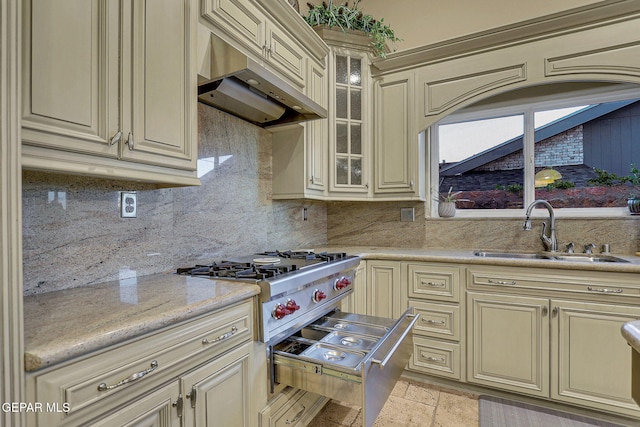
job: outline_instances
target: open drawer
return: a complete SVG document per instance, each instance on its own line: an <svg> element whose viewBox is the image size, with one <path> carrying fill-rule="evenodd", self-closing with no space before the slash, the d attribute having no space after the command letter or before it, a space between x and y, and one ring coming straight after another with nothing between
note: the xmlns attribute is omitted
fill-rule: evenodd
<svg viewBox="0 0 640 427"><path fill-rule="evenodd" d="M364 426L370 427L374 422L410 358L412 351L412 340L411 331L418 317L410 307L397 321L385 318L345 313L334 311L322 317L283 341L274 346L271 360L276 382L312 392L334 399L363 407Z"/></svg>

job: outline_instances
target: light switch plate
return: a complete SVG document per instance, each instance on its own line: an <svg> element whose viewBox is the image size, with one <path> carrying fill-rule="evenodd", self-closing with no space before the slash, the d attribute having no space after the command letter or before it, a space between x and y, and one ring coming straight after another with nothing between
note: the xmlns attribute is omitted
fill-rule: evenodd
<svg viewBox="0 0 640 427"><path fill-rule="evenodd" d="M137 218L137 194L134 192L121 192L120 209L120 213L122 218Z"/></svg>
<svg viewBox="0 0 640 427"><path fill-rule="evenodd" d="M415 221L415 209L413 208L401 208L401 221L404 222L411 222Z"/></svg>

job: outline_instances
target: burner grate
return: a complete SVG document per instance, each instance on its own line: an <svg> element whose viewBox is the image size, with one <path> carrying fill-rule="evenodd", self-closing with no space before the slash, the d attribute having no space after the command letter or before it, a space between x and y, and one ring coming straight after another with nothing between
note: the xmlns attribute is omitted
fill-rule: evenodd
<svg viewBox="0 0 640 427"><path fill-rule="evenodd" d="M217 278L251 279L260 280L273 277L296 270L296 265L275 265L271 264L265 265L255 265L251 263L241 263L235 262L223 261L220 263L214 263L207 265L195 265L194 267L180 268L177 269L177 274L196 276L205 276Z"/></svg>

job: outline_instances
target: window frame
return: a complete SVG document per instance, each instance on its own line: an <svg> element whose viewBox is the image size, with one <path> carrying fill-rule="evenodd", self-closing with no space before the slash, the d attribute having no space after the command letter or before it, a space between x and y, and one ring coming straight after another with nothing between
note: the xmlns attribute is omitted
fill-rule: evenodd
<svg viewBox="0 0 640 427"><path fill-rule="evenodd" d="M524 175L524 207L520 209L459 209L453 219L471 219L522 218L525 214L526 209L534 200L535 195L534 180L535 169L534 160L535 139L534 116L536 112L592 104L618 101L635 98L640 98L640 88L625 89L617 91L610 91L603 93L597 91L565 97L546 96L534 99L516 100L494 105L484 103L476 107L471 105L449 115L430 126L429 131L425 131L430 137L430 155L428 160L430 175L429 180L431 184L429 188L431 194L439 194L439 152L438 127L442 125L522 114L524 133L523 137ZM627 207L602 207L600 208L561 208L553 209L557 218L611 218L630 217ZM429 205L426 211L428 217L438 219L437 204L432 198L428 198ZM534 216L548 216L546 211L534 210Z"/></svg>

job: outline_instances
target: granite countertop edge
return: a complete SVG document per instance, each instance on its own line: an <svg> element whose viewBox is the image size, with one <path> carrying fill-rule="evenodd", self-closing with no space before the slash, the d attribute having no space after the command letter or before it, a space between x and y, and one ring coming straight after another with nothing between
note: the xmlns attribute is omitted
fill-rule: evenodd
<svg viewBox="0 0 640 427"><path fill-rule="evenodd" d="M622 336L623 336L631 347L636 351L640 353L640 320L634 320L636 321L631 321L624 324L621 329Z"/></svg>
<svg viewBox="0 0 640 427"><path fill-rule="evenodd" d="M260 293L260 288L255 284L167 274L158 274L116 281L24 297L24 355L25 371L31 372L106 348L179 323L253 297Z"/></svg>

